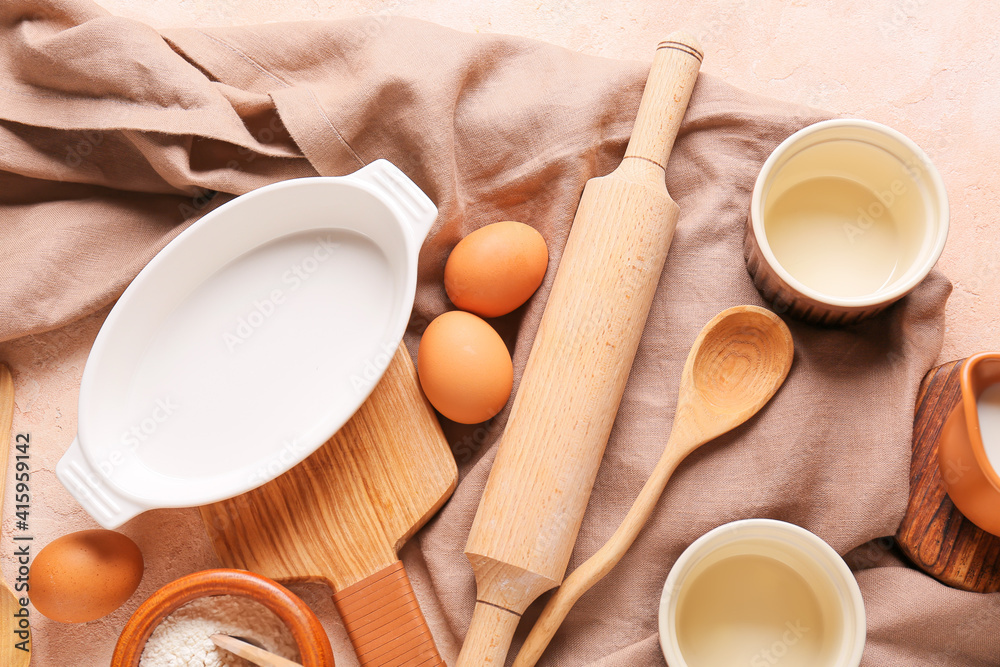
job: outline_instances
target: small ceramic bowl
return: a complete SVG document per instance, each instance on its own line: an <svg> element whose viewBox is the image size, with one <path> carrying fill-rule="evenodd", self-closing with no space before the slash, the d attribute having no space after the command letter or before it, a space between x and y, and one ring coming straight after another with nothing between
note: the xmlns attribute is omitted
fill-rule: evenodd
<svg viewBox="0 0 1000 667"><path fill-rule="evenodd" d="M820 667L857 667L860 663L866 635L865 609L858 584L842 558L820 537L794 524L768 519L748 519L725 524L705 534L686 549L672 567L663 590L659 613L659 634L662 649L669 667L717 667L724 665L769 666L782 663Z"/></svg>
<svg viewBox="0 0 1000 667"><path fill-rule="evenodd" d="M136 610L121 633L112 658L111 667L138 667L147 640L161 621L183 605L204 596L229 595L248 597L270 609L287 625L299 649L303 667L335 667L331 644L318 618L300 598L281 585L265 577L247 571L230 569L213 569L194 573L174 581L159 589Z"/></svg>
<svg viewBox="0 0 1000 667"><path fill-rule="evenodd" d="M755 182L746 229L744 255L756 288L780 312L786 311L805 320L828 325L848 324L875 315L910 292L927 276L943 251L949 228L948 200L943 181L927 155L908 137L879 123L856 119L836 119L813 124L789 136L768 156Z"/></svg>
<svg viewBox="0 0 1000 667"><path fill-rule="evenodd" d="M954 409L943 426L939 442L939 464L942 481L952 501L962 514L986 532L1000 536L1000 463L1000 451L993 454L993 462L984 444L980 421L978 403L980 397L987 388L1000 383L1000 353L980 353L969 358L964 362L961 372L961 401Z"/></svg>

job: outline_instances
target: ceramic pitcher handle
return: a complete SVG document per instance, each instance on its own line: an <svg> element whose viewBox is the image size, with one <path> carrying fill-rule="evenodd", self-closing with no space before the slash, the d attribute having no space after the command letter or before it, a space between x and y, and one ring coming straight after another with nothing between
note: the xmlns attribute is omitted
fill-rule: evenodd
<svg viewBox="0 0 1000 667"><path fill-rule="evenodd" d="M90 515L96 519L101 526L107 529L113 529L149 508L138 504L112 489L98 470L91 465L80 446L79 441L75 439L56 466L56 475L64 486Z"/></svg>

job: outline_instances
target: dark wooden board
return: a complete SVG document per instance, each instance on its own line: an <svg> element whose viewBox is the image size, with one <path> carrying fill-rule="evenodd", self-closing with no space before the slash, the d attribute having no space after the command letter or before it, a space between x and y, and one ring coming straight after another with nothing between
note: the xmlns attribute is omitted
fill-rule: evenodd
<svg viewBox="0 0 1000 667"><path fill-rule="evenodd" d="M896 537L901 549L916 566L949 586L974 592L995 592L1000 590L1000 538L981 530L959 512L945 492L938 467L938 440L945 421L961 398L960 373L964 359L933 368L924 379L918 394L915 417L910 478L910 492L907 511Z"/></svg>

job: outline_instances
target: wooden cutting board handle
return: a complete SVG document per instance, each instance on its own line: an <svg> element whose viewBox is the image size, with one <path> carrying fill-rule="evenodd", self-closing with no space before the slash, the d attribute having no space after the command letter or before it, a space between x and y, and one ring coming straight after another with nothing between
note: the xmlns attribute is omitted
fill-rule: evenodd
<svg viewBox="0 0 1000 667"><path fill-rule="evenodd" d="M558 585L565 573L675 229L679 210L665 189L665 167L700 68L701 52L694 37L676 32L658 46L626 153L621 165L608 176L591 179L585 187L501 442L465 548L477 580L477 605L457 666L461 667L502 666L520 615L541 593Z"/></svg>
<svg viewBox="0 0 1000 667"><path fill-rule="evenodd" d="M201 508L203 519L220 561L227 567L251 570L281 582L322 582L330 587L362 666L380 665L433 667L443 665L398 556L399 548L443 505L456 486L458 471L453 455L432 407L420 390L418 377L407 348L401 344L371 395L345 425L309 457L275 479L245 494Z"/></svg>
<svg viewBox="0 0 1000 667"><path fill-rule="evenodd" d="M362 667L446 667L437 649L402 563L398 561L388 567L353 585L334 594L333 598Z"/></svg>

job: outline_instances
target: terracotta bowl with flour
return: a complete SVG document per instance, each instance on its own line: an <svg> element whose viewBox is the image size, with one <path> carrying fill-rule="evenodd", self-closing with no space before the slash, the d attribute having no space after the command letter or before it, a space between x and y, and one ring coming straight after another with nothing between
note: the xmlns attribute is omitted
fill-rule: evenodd
<svg viewBox="0 0 1000 667"><path fill-rule="evenodd" d="M121 633L112 658L111 667L138 667L142 664L154 664L144 653L157 639L159 645L155 647L159 653L170 649L171 641L181 649L188 643L182 633L186 626L189 630L195 626L189 613L185 623L177 620L184 609L214 600L224 602L235 601L257 603L273 613L287 629L299 653L298 660L304 667L334 667L334 657L330 642L318 618L300 598L281 585L265 577L247 571L230 569L215 569L193 573L172 582L159 589L136 610ZM226 610L223 604L211 609L204 605L206 618L217 617ZM156 631L162 626L169 629L168 633Z"/></svg>

